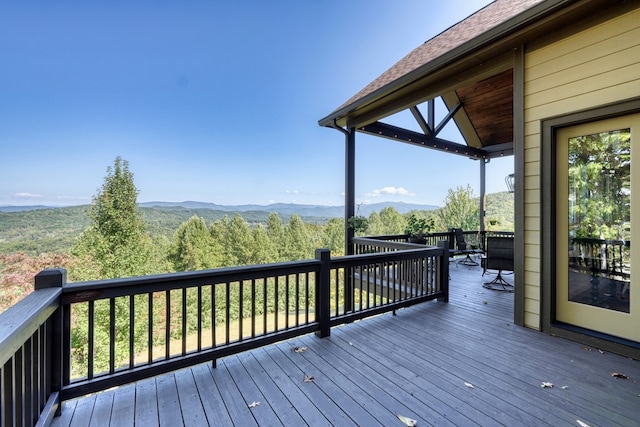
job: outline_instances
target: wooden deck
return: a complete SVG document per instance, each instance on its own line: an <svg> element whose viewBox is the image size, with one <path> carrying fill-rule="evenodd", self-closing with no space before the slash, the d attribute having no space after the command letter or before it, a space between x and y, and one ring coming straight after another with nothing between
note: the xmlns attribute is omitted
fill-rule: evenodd
<svg viewBox="0 0 640 427"><path fill-rule="evenodd" d="M417 426L437 425L580 426L578 420L590 426L640 426L640 362L513 325L513 294L484 289L481 267L452 266L450 303L431 302L398 311L397 316L387 314L332 329L331 337L323 339L310 335L219 360L216 369L204 364L63 403L62 416L54 419L53 426L233 426L324 426L403 426L397 414L417 420ZM629 379L612 377L613 372L625 374ZM293 352L294 347L307 347L305 352ZM552 388L542 388L542 382L554 383ZM313 376L312 380L305 382L305 376Z"/></svg>

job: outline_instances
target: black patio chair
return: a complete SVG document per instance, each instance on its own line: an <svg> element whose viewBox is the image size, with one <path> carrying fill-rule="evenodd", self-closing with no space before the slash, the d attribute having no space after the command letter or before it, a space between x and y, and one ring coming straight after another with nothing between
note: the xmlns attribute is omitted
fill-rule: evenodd
<svg viewBox="0 0 640 427"><path fill-rule="evenodd" d="M455 248L453 244L454 240L450 238L450 257L453 257L457 255L466 255L455 263L460 264L470 266L476 266L480 264L472 258L472 255L481 255L484 251L476 246L467 244L463 230L460 228L453 228L449 230L455 241Z"/></svg>
<svg viewBox="0 0 640 427"><path fill-rule="evenodd" d="M498 271L498 273L492 281L483 283L483 287L493 290L507 291L509 292L513 291L514 285L506 281L503 276L503 271L513 271L514 267L514 237L504 237L488 236L486 240L486 254L483 260L483 268L484 266L483 276L489 269Z"/></svg>

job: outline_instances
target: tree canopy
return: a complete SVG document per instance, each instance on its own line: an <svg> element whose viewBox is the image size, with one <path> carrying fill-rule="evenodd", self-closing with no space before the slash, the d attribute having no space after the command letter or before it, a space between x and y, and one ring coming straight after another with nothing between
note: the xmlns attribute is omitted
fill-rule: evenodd
<svg viewBox="0 0 640 427"><path fill-rule="evenodd" d="M91 221L89 226L82 234L74 248L73 253L94 264L99 272L100 278L122 277L145 274L149 270L147 263L149 259L151 241L146 232L146 227L144 219L137 206L137 199L138 191L134 184L133 175L126 160L116 157L113 166L109 166L102 186L98 193L94 196L88 214Z"/></svg>

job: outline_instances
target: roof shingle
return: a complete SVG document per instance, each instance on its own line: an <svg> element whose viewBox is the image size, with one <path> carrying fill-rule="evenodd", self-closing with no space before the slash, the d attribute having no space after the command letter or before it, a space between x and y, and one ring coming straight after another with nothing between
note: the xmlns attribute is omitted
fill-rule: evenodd
<svg viewBox="0 0 640 427"><path fill-rule="evenodd" d="M412 51L402 59L338 108L333 112L337 112L359 101L369 95L396 81L402 77L424 66L465 43L470 41L536 5L545 0L497 0L434 37Z"/></svg>

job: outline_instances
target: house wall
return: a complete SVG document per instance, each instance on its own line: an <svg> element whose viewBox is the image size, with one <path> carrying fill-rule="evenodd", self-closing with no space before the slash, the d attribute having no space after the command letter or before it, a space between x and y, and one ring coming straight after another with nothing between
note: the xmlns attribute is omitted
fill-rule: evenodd
<svg viewBox="0 0 640 427"><path fill-rule="evenodd" d="M640 8L595 24L581 24L573 30L564 30L560 35L526 47L524 58L524 206L524 240L525 248L523 281L525 298L524 309L524 325L540 330L542 313L541 298L541 239L550 237L541 234L541 120L640 96Z"/></svg>

